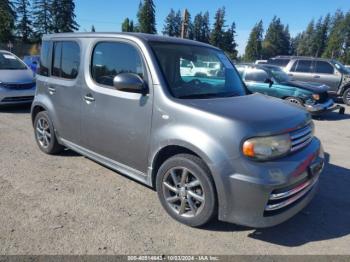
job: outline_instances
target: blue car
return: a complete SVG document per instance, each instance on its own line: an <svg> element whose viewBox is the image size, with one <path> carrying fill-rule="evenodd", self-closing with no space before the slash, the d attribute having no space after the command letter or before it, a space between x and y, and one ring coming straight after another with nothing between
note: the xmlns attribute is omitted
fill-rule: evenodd
<svg viewBox="0 0 350 262"><path fill-rule="evenodd" d="M40 56L24 56L23 60L28 67L35 73L37 72L37 69L39 64Z"/></svg>

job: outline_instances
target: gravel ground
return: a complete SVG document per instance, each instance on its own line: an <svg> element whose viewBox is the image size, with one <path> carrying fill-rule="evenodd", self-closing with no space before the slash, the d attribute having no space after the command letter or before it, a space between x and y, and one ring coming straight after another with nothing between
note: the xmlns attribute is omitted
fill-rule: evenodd
<svg viewBox="0 0 350 262"><path fill-rule="evenodd" d="M28 107L7 107L0 109L0 254L140 254L254 254L350 254L350 115L339 116L335 113L330 113L320 120L315 120L318 136L322 141L329 160L320 182L320 189L314 200L304 211L285 223L273 228L258 230L215 221L203 229L194 229L180 224L171 219L163 210L153 190L112 171L71 151L67 151L59 156L48 156L39 151L33 137Z"/></svg>

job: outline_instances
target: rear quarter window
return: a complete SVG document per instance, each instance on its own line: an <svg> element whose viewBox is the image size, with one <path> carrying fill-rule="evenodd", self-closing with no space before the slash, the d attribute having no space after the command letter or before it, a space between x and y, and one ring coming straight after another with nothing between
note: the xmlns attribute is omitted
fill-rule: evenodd
<svg viewBox="0 0 350 262"><path fill-rule="evenodd" d="M51 57L50 55L51 51L51 43L48 41L44 41L42 44L40 57L39 64L38 74L44 76L49 76L50 61Z"/></svg>

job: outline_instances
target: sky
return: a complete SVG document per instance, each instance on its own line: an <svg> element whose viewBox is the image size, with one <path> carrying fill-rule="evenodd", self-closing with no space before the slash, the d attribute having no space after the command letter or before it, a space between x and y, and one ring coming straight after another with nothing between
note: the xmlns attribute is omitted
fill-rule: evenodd
<svg viewBox="0 0 350 262"><path fill-rule="evenodd" d="M200 12L209 11L212 25L216 10L224 5L226 9L226 24L236 23L237 34L236 38L239 53L243 54L252 27L262 18L265 30L272 19L275 15L281 18L282 23L290 25L289 26L292 37L304 30L311 19L317 20L320 16L324 16L328 13L334 13L337 9L341 9L346 12L350 10L350 0L245 0L178 0L174 1L166 0L155 0L156 10L156 21L158 34L161 34L164 25L164 21L171 8L184 10L186 7L191 14L193 19L196 14ZM93 24L98 32L117 32L121 31L121 25L124 19L128 17L136 21L136 15L140 0L75 0L77 20L80 26L80 31L90 31Z"/></svg>

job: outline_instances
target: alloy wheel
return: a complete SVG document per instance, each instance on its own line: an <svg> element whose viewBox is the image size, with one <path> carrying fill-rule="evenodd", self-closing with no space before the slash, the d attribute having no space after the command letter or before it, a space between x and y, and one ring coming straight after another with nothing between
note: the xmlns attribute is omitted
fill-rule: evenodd
<svg viewBox="0 0 350 262"><path fill-rule="evenodd" d="M194 217L198 215L202 210L205 202L205 196L202 184L196 175L191 172L186 168L182 167L177 167L169 170L165 175L162 184L163 191L166 202L171 209L178 215L185 217Z"/></svg>
<svg viewBox="0 0 350 262"><path fill-rule="evenodd" d="M51 142L51 134L50 127L48 121L44 118L40 118L37 122L36 131L36 135L39 143L41 147L46 148L48 148Z"/></svg>

